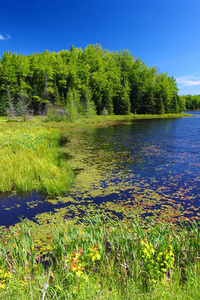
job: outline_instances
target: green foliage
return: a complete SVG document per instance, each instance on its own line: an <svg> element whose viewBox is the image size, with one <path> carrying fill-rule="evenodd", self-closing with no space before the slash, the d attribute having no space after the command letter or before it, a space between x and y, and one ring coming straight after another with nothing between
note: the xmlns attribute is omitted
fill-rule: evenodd
<svg viewBox="0 0 200 300"><path fill-rule="evenodd" d="M157 244L155 248L150 242L141 240L141 253L143 260L144 267L145 277L149 276L148 277L155 282L156 280L161 279L166 280L167 276L167 272L172 271L174 267L173 262L174 264L174 256L173 249L171 244L158 245Z"/></svg>
<svg viewBox="0 0 200 300"><path fill-rule="evenodd" d="M85 108L84 115L89 118L94 117L96 115L96 111L94 103L92 100L92 93L88 86L86 89L85 96Z"/></svg>
<svg viewBox="0 0 200 300"><path fill-rule="evenodd" d="M107 110L105 107L101 113L101 115L106 116L110 115L109 114L108 110Z"/></svg>
<svg viewBox="0 0 200 300"><path fill-rule="evenodd" d="M165 299L169 297L173 299L187 299L188 293L190 294L190 299L199 299L199 283L200 265L198 260L199 250L199 244L194 242L194 232L199 239L199 223L193 222L187 223L185 228L175 228L167 227L163 224L150 223L146 225L142 223L138 219L128 220L112 220L105 215L100 216L97 211L94 216L88 214L84 221L76 224L76 221L50 219L40 225L30 221L24 221L11 228L1 228L0 253L0 293L1 299L7 298L16 299L51 299L55 298L72 299L120 299L157 299ZM189 251L193 246L193 252ZM178 256L181 257L178 263Z"/></svg>
<svg viewBox="0 0 200 300"><path fill-rule="evenodd" d="M101 45L89 45L83 50L79 48L72 47L70 51L64 50L57 53L47 51L26 56L6 51L3 55L0 61L0 115L6 114L6 109L12 110L9 103L7 91L10 86L10 92L14 108L20 107L21 114L24 119L27 103L29 110L33 110L33 114L46 114L48 109L52 106L66 109L68 120L76 120L78 114L90 116L96 113L100 115L106 109L109 114L129 114L130 112L140 114L149 114L176 113L180 111L184 106L182 98L178 98L178 89L174 78L169 76L165 73L160 73L154 68L147 67L144 62L131 56L130 52L127 49L119 52L111 52L102 49ZM26 107L23 112L22 106Z"/></svg>
<svg viewBox="0 0 200 300"><path fill-rule="evenodd" d="M13 277L12 276L10 272L4 268L0 268L0 289L4 289L7 287L5 286L9 284L9 279Z"/></svg>
<svg viewBox="0 0 200 300"><path fill-rule="evenodd" d="M79 98L77 92L78 91L73 90L69 90L67 96L67 106L65 111L67 118L67 120L71 122L76 120L79 116L78 110L79 108Z"/></svg>
<svg viewBox="0 0 200 300"><path fill-rule="evenodd" d="M66 117L65 110L61 108L51 107L49 107L47 111L46 120L47 121L53 121L58 122L67 120L66 119Z"/></svg>
<svg viewBox="0 0 200 300"><path fill-rule="evenodd" d="M181 106L184 111L184 109L195 110L200 109L200 95L186 95L184 96L180 96L179 99L180 103L181 101Z"/></svg>

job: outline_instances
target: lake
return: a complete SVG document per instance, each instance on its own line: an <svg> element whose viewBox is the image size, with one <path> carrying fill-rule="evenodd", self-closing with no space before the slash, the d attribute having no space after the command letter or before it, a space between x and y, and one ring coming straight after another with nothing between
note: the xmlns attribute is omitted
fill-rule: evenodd
<svg viewBox="0 0 200 300"><path fill-rule="evenodd" d="M199 136L200 128L200 111L195 111L191 117L175 119L155 119L135 120L122 124L82 129L71 131L66 130L66 145L64 144L63 149L76 174L75 182L69 192L63 197L56 199L46 199L34 191L32 195L24 196L11 195L0 197L0 225L10 226L19 221L19 217L33 219L36 215L40 218L48 218L46 213L51 212L67 218L81 215L87 211L92 211L95 206L111 215L115 214L128 216L137 215L155 217L165 221L174 222L178 219L183 220L187 217L191 219L198 218L200 211L200 156L199 152L200 140Z"/></svg>

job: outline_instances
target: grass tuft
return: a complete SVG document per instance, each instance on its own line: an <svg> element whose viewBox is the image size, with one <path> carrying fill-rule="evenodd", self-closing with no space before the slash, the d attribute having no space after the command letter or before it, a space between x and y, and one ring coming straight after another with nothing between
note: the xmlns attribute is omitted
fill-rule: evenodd
<svg viewBox="0 0 200 300"><path fill-rule="evenodd" d="M0 163L0 192L4 193L7 192L14 191L18 193L25 193L30 192L35 189L48 195L59 195L65 193L73 179L73 173L68 164L61 158L59 146L61 135L60 131L53 129L47 129L40 126L30 125L12 126L11 127L5 126L0 128L0 154L1 158Z"/></svg>

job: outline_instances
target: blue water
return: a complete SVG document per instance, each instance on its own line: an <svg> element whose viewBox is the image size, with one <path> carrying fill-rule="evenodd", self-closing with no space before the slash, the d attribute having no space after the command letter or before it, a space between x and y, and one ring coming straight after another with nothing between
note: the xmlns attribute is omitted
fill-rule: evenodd
<svg viewBox="0 0 200 300"><path fill-rule="evenodd" d="M81 134L85 139L88 146L92 148L94 155L98 155L98 151L105 150L108 154L103 160L111 160L111 165L113 155L113 181L124 180L130 181L134 188L134 184L140 184L140 192L145 184L149 184L152 190L159 193L162 197L162 188L164 185L163 196L165 203L168 196L175 201L185 201L185 208L191 207L195 208L194 214L200 213L200 156L199 152L200 148L200 111L195 111L191 117L175 119L157 119L135 120L127 124L82 130ZM0 225L8 226L14 224L19 221L19 217L27 217L31 219L38 213L49 211L54 211L54 209L65 206L67 204L59 204L55 205L45 202L45 197L33 192L32 195L24 196L5 196L0 198ZM110 195L93 198L92 201L97 204L108 201L112 201L113 197L116 199L124 199L131 195L131 188L125 191L119 191L118 195ZM125 175L116 180L118 172ZM117 164L114 160L114 155L118 157ZM30 207L30 202L36 206ZM106 188L106 183L101 185ZM135 196L131 196L133 201Z"/></svg>

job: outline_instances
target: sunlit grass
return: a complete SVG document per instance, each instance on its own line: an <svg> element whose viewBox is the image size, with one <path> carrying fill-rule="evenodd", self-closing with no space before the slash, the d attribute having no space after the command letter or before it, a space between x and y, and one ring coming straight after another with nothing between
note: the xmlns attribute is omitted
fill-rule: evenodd
<svg viewBox="0 0 200 300"><path fill-rule="evenodd" d="M199 223L196 221L189 223L188 227L176 229L164 224L159 224L152 221L144 226L139 220L131 218L129 213L129 218L125 221L115 221L107 218L93 217L89 216L78 225L73 221L50 220L48 216L39 224L31 222L23 223L1 233L0 246L0 299L6 299L163 299L199 299L200 269L199 259L200 245ZM0 152L2 163L0 170L0 185L5 184L1 191L27 191L35 189L51 194L58 194L65 190L72 177L67 177L71 171L62 158L59 148L60 131L46 128L55 126L53 122L37 125L39 121L31 121L27 123L11 123L2 125L0 133ZM100 123L105 119L99 117ZM58 127L63 127L62 122Z"/></svg>
<svg viewBox="0 0 200 300"><path fill-rule="evenodd" d="M0 298L19 299L168 299L199 299L200 269L199 257L200 247L200 237L199 222L190 222L184 227L175 229L160 223L151 222L143 224L138 219L115 221L104 216L100 217L97 213L95 217L89 216L79 224L73 221L61 221L47 220L41 225L31 222L25 222L1 231L0 249Z"/></svg>
<svg viewBox="0 0 200 300"><path fill-rule="evenodd" d="M50 195L59 195L65 192L69 186L73 178L73 174L70 168L62 158L59 152L59 144L61 135L58 130L44 128L40 126L25 124L14 124L0 127L0 192L4 193L12 191L26 193L35 189Z"/></svg>
<svg viewBox="0 0 200 300"><path fill-rule="evenodd" d="M45 124L50 126L60 127L65 126L74 128L75 127L77 128L87 126L102 126L116 124L126 122L133 120L142 119L161 119L180 118L192 116L192 114L184 113L180 113L178 114L162 114L158 115L144 114L140 114L118 115L93 115L95 116L89 118L83 117L81 117L81 116L72 122L64 121L57 122L53 121L49 121ZM36 120L40 122L42 121L42 119L38 117L34 117L30 122L35 122ZM43 121L47 121L48 120L44 118Z"/></svg>

